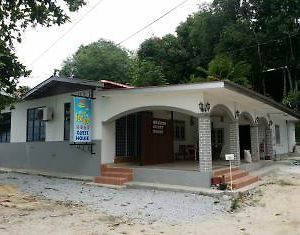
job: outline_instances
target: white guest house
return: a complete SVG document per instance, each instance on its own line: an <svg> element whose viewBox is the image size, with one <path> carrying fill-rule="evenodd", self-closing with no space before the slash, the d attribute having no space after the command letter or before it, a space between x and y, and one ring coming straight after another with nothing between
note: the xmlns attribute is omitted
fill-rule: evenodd
<svg viewBox="0 0 300 235"><path fill-rule="evenodd" d="M137 88L107 81L98 82L64 78L53 76L29 91L21 102L15 104L13 109L8 108L2 111L0 122L0 167L23 169L32 169L47 172L56 172L81 175L95 176L96 183L121 184L131 181L159 183L200 187L210 187L212 180L224 175L226 181L228 163L224 158L225 154L234 154L234 187L238 188L257 181L257 177L251 175L248 171L262 166L271 160L293 151L295 144L295 124L300 116L284 106L268 98L253 91L227 81ZM246 158L244 149L251 152L251 163Z"/></svg>

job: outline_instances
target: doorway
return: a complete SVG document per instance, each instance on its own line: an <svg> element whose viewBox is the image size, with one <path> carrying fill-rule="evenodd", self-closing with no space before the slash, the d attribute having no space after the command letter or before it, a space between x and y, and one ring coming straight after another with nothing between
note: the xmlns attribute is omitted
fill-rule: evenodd
<svg viewBox="0 0 300 235"><path fill-rule="evenodd" d="M251 138L250 129L250 125L240 125L239 127L239 131L240 149L240 155L241 159L244 159L244 150L251 150Z"/></svg>

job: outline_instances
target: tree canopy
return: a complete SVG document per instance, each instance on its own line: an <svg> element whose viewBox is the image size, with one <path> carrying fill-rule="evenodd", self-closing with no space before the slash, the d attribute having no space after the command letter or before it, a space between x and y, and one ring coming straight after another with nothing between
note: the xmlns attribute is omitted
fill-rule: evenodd
<svg viewBox="0 0 300 235"><path fill-rule="evenodd" d="M131 78L130 74L131 60L129 53L124 49L110 41L102 39L85 46L81 46L74 55L66 59L63 63L62 69L60 71L60 76L70 77L75 76L76 78L94 80L98 81L103 79L118 82L125 83L129 83Z"/></svg>
<svg viewBox="0 0 300 235"><path fill-rule="evenodd" d="M21 0L15 1L5 0L1 0L0 5L0 90L12 95L16 88L18 82L18 78L24 76L28 76L30 73L20 61L15 54L14 47L14 43L20 43L22 39L22 33L29 27L34 27L38 25L49 27L53 25L61 25L69 20L68 14L71 12L76 11L85 4L85 0L63 0L58 3L56 0ZM2 105L7 102L7 98L0 96L0 102Z"/></svg>
<svg viewBox="0 0 300 235"><path fill-rule="evenodd" d="M300 63L299 59L300 47L300 0L291 1L287 0L215 0L210 4L202 5L197 12L190 16L176 28L176 36L168 35L161 38L153 37L144 41L138 50L137 54L139 59L150 61L162 68L162 72L167 82L171 84L213 79L228 79L241 84L250 85L253 89L266 95L270 95L279 102L289 91L298 90ZM230 69L230 73L223 71Z"/></svg>

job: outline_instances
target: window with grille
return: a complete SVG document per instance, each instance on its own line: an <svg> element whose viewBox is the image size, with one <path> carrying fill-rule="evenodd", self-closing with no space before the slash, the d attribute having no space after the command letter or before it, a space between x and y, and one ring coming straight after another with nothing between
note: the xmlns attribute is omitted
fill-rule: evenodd
<svg viewBox="0 0 300 235"><path fill-rule="evenodd" d="M280 137L280 126L279 125L275 125L275 130L276 144L280 144L280 140L281 142Z"/></svg>
<svg viewBox="0 0 300 235"><path fill-rule="evenodd" d="M11 128L11 113L5 113L0 115L0 143L6 143L10 142Z"/></svg>
<svg viewBox="0 0 300 235"><path fill-rule="evenodd" d="M140 131L140 127L139 116L136 114L132 114L116 120L116 156L126 156L135 157L139 155L139 145L140 137L139 139Z"/></svg>
<svg viewBox="0 0 300 235"><path fill-rule="evenodd" d="M223 144L224 142L224 129L222 128L216 128L212 129L211 137L212 141L212 144L215 145Z"/></svg>
<svg viewBox="0 0 300 235"><path fill-rule="evenodd" d="M65 103L64 106L64 140L70 140L70 119L71 121L70 114L70 110L71 104L69 103Z"/></svg>
<svg viewBox="0 0 300 235"><path fill-rule="evenodd" d="M185 139L185 122L183 121L176 120L173 122L174 132L174 139L180 141L184 141Z"/></svg>
<svg viewBox="0 0 300 235"><path fill-rule="evenodd" d="M45 141L45 121L42 120L43 109L41 108L33 108L27 110L27 140L28 142L37 141Z"/></svg>

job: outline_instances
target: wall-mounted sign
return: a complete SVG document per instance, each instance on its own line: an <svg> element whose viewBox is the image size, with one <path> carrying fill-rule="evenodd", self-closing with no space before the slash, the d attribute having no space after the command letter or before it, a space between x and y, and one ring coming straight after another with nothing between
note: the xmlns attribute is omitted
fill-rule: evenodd
<svg viewBox="0 0 300 235"><path fill-rule="evenodd" d="M165 121L153 119L152 122L152 132L153 134L162 135L165 133L165 129L167 125L167 122Z"/></svg>
<svg viewBox="0 0 300 235"><path fill-rule="evenodd" d="M74 97L74 134L73 141L76 142L91 142L91 113L92 115L91 104L92 104L91 99L79 97Z"/></svg>

